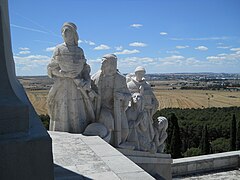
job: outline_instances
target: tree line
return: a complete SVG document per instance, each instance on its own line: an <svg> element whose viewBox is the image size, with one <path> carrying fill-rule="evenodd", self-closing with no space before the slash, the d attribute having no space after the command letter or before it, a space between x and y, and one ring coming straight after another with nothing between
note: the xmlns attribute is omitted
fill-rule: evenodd
<svg viewBox="0 0 240 180"><path fill-rule="evenodd" d="M194 156L215 153L226 152L232 150L240 150L240 107L227 107L221 108L211 107L213 108L197 109L192 109L168 108L157 111L154 116L154 120L156 120L158 116L164 116L168 119L169 125L168 130L167 128L168 137L166 141L166 147L165 152L171 154L173 158L177 158ZM50 119L48 115L41 114L39 116L47 130L49 129L49 123Z"/></svg>
<svg viewBox="0 0 240 180"><path fill-rule="evenodd" d="M163 109L159 111L154 115L154 120L159 116L163 116L167 117L169 122L168 133L168 138L166 142L166 153L170 153L173 158L178 158L215 153L226 152L232 150L240 150L240 107L227 107L221 108L211 107L213 108L197 109L187 109L171 108Z"/></svg>

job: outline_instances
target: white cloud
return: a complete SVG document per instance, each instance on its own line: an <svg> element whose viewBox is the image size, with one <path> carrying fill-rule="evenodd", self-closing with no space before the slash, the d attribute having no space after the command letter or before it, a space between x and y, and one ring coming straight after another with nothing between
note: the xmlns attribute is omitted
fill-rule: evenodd
<svg viewBox="0 0 240 180"><path fill-rule="evenodd" d="M142 24L131 24L130 27L139 28L143 26Z"/></svg>
<svg viewBox="0 0 240 180"><path fill-rule="evenodd" d="M182 46L180 45L175 47L178 49L184 49L190 47L186 45L187 46Z"/></svg>
<svg viewBox="0 0 240 180"><path fill-rule="evenodd" d="M94 48L94 50L106 50L110 49L110 47L106 45L102 44Z"/></svg>
<svg viewBox="0 0 240 180"><path fill-rule="evenodd" d="M161 58L160 61L161 63L162 61L163 65L178 64L182 64L182 63L184 59L184 57L179 55L172 55L172 56Z"/></svg>
<svg viewBox="0 0 240 180"><path fill-rule="evenodd" d="M187 67L194 66L198 66L203 65L203 63L195 58L196 57L189 57L189 58L179 55L171 55L173 56L163 57L165 58L160 58L159 61L158 66L170 66L175 67L173 66L177 67L182 66L182 67L186 66Z"/></svg>
<svg viewBox="0 0 240 180"><path fill-rule="evenodd" d="M16 56L13 56L16 66L16 70L18 75L43 75L47 73L47 66L50 61L50 57L42 55L29 55L24 57L14 55Z"/></svg>
<svg viewBox="0 0 240 180"><path fill-rule="evenodd" d="M129 46L136 47L143 47L147 46L147 44L140 42L132 42L134 43L130 43Z"/></svg>
<svg viewBox="0 0 240 180"><path fill-rule="evenodd" d="M199 46L195 48L196 50L205 51L209 49L205 46Z"/></svg>
<svg viewBox="0 0 240 180"><path fill-rule="evenodd" d="M45 51L50 52L55 51L53 50L57 47L54 46L53 47L49 47L45 49L47 50Z"/></svg>
<svg viewBox="0 0 240 180"><path fill-rule="evenodd" d="M32 52L28 51L20 51L19 54L30 54Z"/></svg>
<svg viewBox="0 0 240 180"><path fill-rule="evenodd" d="M171 54L180 54L180 52L175 50L171 51L166 51L166 53Z"/></svg>
<svg viewBox="0 0 240 180"><path fill-rule="evenodd" d="M29 48L25 47L19 47L18 49L22 51L26 51L31 50Z"/></svg>
<svg viewBox="0 0 240 180"><path fill-rule="evenodd" d="M131 70L131 67L134 72L134 69L138 66L144 66L146 68L148 66L155 66L158 62L157 63L158 59L157 58L145 57L127 57L123 58L118 58L118 65L120 69L125 70L130 68Z"/></svg>
<svg viewBox="0 0 240 180"><path fill-rule="evenodd" d="M43 61L45 61L50 59L50 57L43 55L30 55L28 56L22 57L18 56L14 56L14 58L16 61L16 63L24 62L24 64L27 63L29 63L33 61L40 61L38 60Z"/></svg>
<svg viewBox="0 0 240 180"><path fill-rule="evenodd" d="M92 41L84 40L86 41L83 41L87 44L92 45L90 46L97 45Z"/></svg>
<svg viewBox="0 0 240 180"><path fill-rule="evenodd" d="M223 36L221 37L208 37L194 38L180 38L172 37L174 38L169 38L170 40L179 41L185 40L196 41L201 41L216 40L225 40L229 39L229 37Z"/></svg>
<svg viewBox="0 0 240 180"><path fill-rule="evenodd" d="M78 45L79 44L83 42L80 38L78 41Z"/></svg>
<svg viewBox="0 0 240 180"><path fill-rule="evenodd" d="M206 61L202 62L198 60L194 57L186 57L178 55L173 55L161 58L155 57L131 57L119 58L119 69L124 71L125 69L125 72L129 72L129 69L133 69L131 71L132 73L137 66L142 66L148 69L154 70L156 72L160 72L160 68L161 70L165 69L169 69L169 72L173 72L177 69L181 71L185 69L189 69L192 70L192 68L199 69L200 66L205 67L206 65Z"/></svg>
<svg viewBox="0 0 240 180"><path fill-rule="evenodd" d="M228 49L232 47L230 46L219 46L216 48L223 49Z"/></svg>
<svg viewBox="0 0 240 180"><path fill-rule="evenodd" d="M233 64L239 62L240 62L240 51L236 51L236 52L228 54L224 53L213 56L210 56L206 57L207 60L212 63L219 64Z"/></svg>
<svg viewBox="0 0 240 180"><path fill-rule="evenodd" d="M120 51L123 49L123 46L119 46L115 47L115 50Z"/></svg>
<svg viewBox="0 0 240 180"><path fill-rule="evenodd" d="M234 51L240 51L240 48L232 48L229 50Z"/></svg>
<svg viewBox="0 0 240 180"><path fill-rule="evenodd" d="M122 55L129 54L133 54L141 52L140 51L135 49L133 50L128 50L126 49L120 52L116 52L113 54L120 55L121 54Z"/></svg>
<svg viewBox="0 0 240 180"><path fill-rule="evenodd" d="M160 35L167 35L169 33L165 32L160 32Z"/></svg>

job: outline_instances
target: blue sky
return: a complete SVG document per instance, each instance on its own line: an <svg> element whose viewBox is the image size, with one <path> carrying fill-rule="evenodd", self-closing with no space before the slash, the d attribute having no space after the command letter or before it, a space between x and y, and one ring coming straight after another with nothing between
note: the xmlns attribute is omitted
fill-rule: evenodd
<svg viewBox="0 0 240 180"><path fill-rule="evenodd" d="M140 65L144 66L148 73L166 73L189 72L213 72L240 73L240 0L142 0L36 0L9 0L10 20L12 43L17 75L46 75L46 66L50 61L54 47L63 42L60 31L63 23L67 21L74 22L77 26L80 39L79 46L83 48L87 61L90 65L92 70L91 74L95 73L101 66L101 58L104 54L111 53L115 53L118 57L118 67L121 73L126 73L133 72L136 67Z"/></svg>

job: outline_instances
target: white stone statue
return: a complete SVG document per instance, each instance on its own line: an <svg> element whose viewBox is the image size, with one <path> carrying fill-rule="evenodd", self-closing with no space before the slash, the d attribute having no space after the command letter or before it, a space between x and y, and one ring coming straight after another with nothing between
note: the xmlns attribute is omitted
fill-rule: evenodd
<svg viewBox="0 0 240 180"><path fill-rule="evenodd" d="M125 147L125 142L129 133L129 129L125 111L126 111L131 95L127 87L126 78L119 73L117 69L117 59L116 55L112 54L108 54L102 57L102 61L101 70L92 76L92 80L93 82L92 87L98 95L94 101L96 117L96 122L104 124L108 130L111 134L110 144L114 145L116 147Z"/></svg>
<svg viewBox="0 0 240 180"><path fill-rule="evenodd" d="M63 24L62 30L62 34L64 41L64 43L57 46L54 51L51 61L48 66L48 76L54 79L54 84L51 89L48 96L48 110L50 117L50 125L49 129L53 131L63 131L75 133L82 133L88 124L95 119L93 108L90 97L93 95L91 89L90 90L91 81L89 73L90 73L90 66L86 62L83 50L78 46L78 39L77 28L75 24L68 22Z"/></svg>
<svg viewBox="0 0 240 180"><path fill-rule="evenodd" d="M164 150L165 145L164 142L167 138L167 134L166 130L168 126L168 120L164 117L158 117L157 121L153 122L152 117L154 113L155 113L157 109L159 104L152 90L150 85L145 81L144 77L146 70L140 66L135 69L135 74L127 74L127 85L132 95L131 101L126 113L129 125L129 135L127 141L135 146L135 150L146 151L153 153L157 152L162 153Z"/></svg>
<svg viewBox="0 0 240 180"><path fill-rule="evenodd" d="M168 127L168 121L165 117L159 116L161 117L158 117L156 121L155 120L153 124L154 130L154 135L155 133L153 141L155 143L157 150L158 153L163 153L165 147L165 143L164 143L167 138L167 133L166 131Z"/></svg>
<svg viewBox="0 0 240 180"><path fill-rule="evenodd" d="M157 110L159 104L154 94L150 85L146 80L145 82L144 76L146 72L144 68L140 66L135 69L135 75L132 74L128 74L127 77L127 84L128 88L132 94L144 90L144 95L143 93L144 101L144 109L148 112L150 117L152 117Z"/></svg>
<svg viewBox="0 0 240 180"><path fill-rule="evenodd" d="M127 117L129 125L129 135L127 139L128 142L135 146L135 150L146 151L153 153L156 152L156 147L154 142L153 141L155 134L153 127L152 120L148 113L144 108L144 99L142 94L143 92L139 93L133 93L130 104L126 112Z"/></svg>

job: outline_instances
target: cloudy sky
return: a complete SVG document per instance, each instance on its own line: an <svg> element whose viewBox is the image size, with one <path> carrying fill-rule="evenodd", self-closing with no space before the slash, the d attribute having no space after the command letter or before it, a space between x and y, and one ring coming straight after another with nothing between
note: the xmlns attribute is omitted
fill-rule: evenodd
<svg viewBox="0 0 240 180"><path fill-rule="evenodd" d="M10 20L12 43L17 75L46 75L46 66L50 61L54 47L63 42L61 35L61 28L63 23L67 21L74 22L78 27L79 39L79 46L83 48L88 62L91 66L92 71L91 74L95 73L100 67L101 58L104 54L111 53L115 53L118 57L118 67L121 73L133 72L136 67L140 65L144 66L148 73L202 72L213 72L240 73L240 0L119 0L28 0L9 0Z"/></svg>

